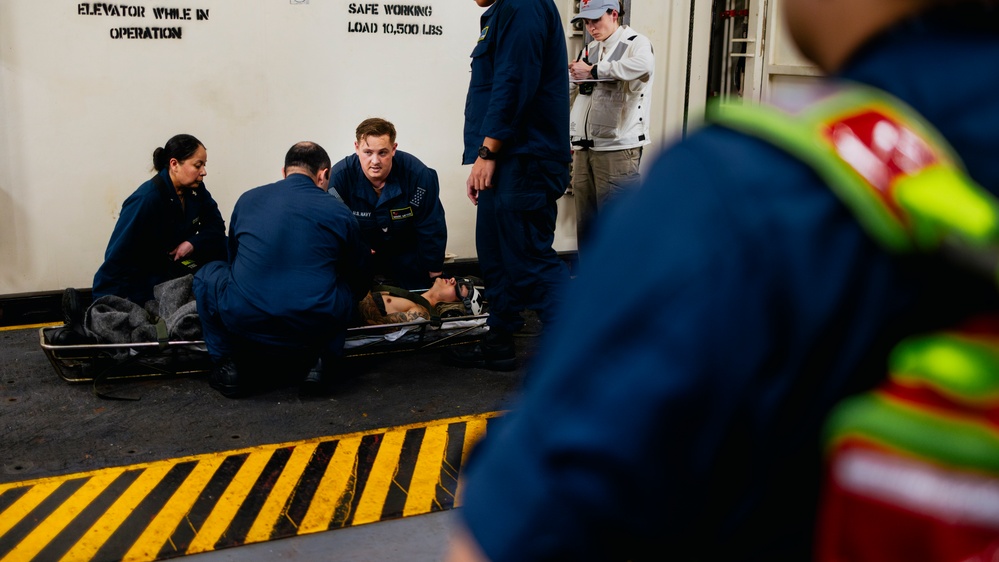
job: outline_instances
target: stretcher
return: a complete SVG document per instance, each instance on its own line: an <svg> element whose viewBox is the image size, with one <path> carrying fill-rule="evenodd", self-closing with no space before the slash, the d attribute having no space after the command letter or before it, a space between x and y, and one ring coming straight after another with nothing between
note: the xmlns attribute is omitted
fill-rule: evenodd
<svg viewBox="0 0 999 562"><path fill-rule="evenodd" d="M51 343L50 335L59 326L39 328L40 345L59 377L70 383L93 383L95 387L98 383L158 377L180 377L207 373L212 368L204 341L169 341L115 344L58 345ZM428 350L478 341L487 330L485 323L488 314L475 315L441 318L439 327L427 320L385 325L355 327L348 329L344 350L346 358Z"/></svg>

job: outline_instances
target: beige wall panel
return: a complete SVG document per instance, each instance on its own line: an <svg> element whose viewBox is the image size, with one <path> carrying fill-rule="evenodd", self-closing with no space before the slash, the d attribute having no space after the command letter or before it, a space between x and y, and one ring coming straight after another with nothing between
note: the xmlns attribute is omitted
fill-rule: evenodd
<svg viewBox="0 0 999 562"><path fill-rule="evenodd" d="M469 55L477 37L480 9L470 0L417 0L398 3L431 8L430 16L389 16L380 2L378 14L351 14L351 2L339 0L140 0L115 3L144 9L143 17L85 14L94 4L67 1L3 0L0 4L0 256L0 294L55 290L68 286L90 287L124 198L151 175L151 151L177 132L197 135L209 149L207 184L227 220L238 196L247 189L278 179L285 151L293 143L306 138L321 143L335 160L351 152L354 126L368 116L383 116L398 125L400 148L412 152L439 171L451 238L447 250L463 257L474 256L474 208L463 195L468 169L460 165L464 98L469 76ZM119 28L181 27L181 39L117 39ZM156 20L153 7L190 9L191 21ZM386 35L384 26L407 25L418 34ZM377 27L378 33L350 32L367 24ZM208 11L208 19L196 20L198 8Z"/></svg>
<svg viewBox="0 0 999 562"><path fill-rule="evenodd" d="M94 13L96 4L62 0L1 0L0 15L0 295L90 286L124 199L151 175L151 153L176 132L197 135L209 149L207 184L227 221L238 196L247 189L279 179L284 152L292 143L307 139L321 143L336 160L351 152L354 126L365 117L382 116L397 124L399 148L413 153L439 171L450 236L447 250L462 258L475 257L475 210L464 195L468 168L460 165L464 100L469 77L469 55L477 37L480 10L472 0L412 0L368 3L337 0L137 0L114 3L120 14ZM688 117L699 118L703 108L710 3L705 0L632 0L631 25L651 38L657 54L651 145L644 166L681 133ZM555 249L575 250L575 223L571 197L561 199ZM180 29L180 39L132 39L137 28L155 35L157 28ZM190 11L186 20L157 19L154 7ZM422 15L387 14L385 4L412 5L426 12ZM559 0L568 33L572 0ZM695 20L694 50L688 58L691 10ZM399 23L415 34L386 34Z"/></svg>

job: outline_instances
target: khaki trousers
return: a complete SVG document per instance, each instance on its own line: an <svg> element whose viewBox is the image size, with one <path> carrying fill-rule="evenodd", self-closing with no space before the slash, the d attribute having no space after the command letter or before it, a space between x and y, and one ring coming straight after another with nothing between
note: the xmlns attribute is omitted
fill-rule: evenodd
<svg viewBox="0 0 999 562"><path fill-rule="evenodd" d="M593 221L601 210L605 206L623 191L636 188L640 179L639 168L642 152L642 147L611 151L574 150L572 173L572 192L575 203L577 227L577 245L582 247L588 236Z"/></svg>

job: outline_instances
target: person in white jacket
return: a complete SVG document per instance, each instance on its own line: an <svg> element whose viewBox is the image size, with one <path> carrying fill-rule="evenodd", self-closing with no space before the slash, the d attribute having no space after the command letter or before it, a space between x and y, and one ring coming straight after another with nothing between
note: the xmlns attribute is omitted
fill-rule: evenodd
<svg viewBox="0 0 999 562"><path fill-rule="evenodd" d="M578 245L582 246L598 211L617 192L638 184L640 163L643 147L649 143L650 96L653 80L654 60L653 47L648 38L620 22L623 13L618 0L581 0L579 13L572 21L582 20L593 39L568 67L575 94L570 117L570 136L574 152L571 184L576 208Z"/></svg>

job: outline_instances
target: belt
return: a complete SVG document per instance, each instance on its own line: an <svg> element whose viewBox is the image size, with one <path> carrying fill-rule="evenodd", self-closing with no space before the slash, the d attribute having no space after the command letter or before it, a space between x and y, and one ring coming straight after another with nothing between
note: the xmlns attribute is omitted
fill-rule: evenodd
<svg viewBox="0 0 999 562"><path fill-rule="evenodd" d="M594 142L595 141L587 139L580 139L571 141L571 145L573 146L575 150L587 150L595 147ZM645 141L646 137L644 134L638 137L639 142Z"/></svg>

